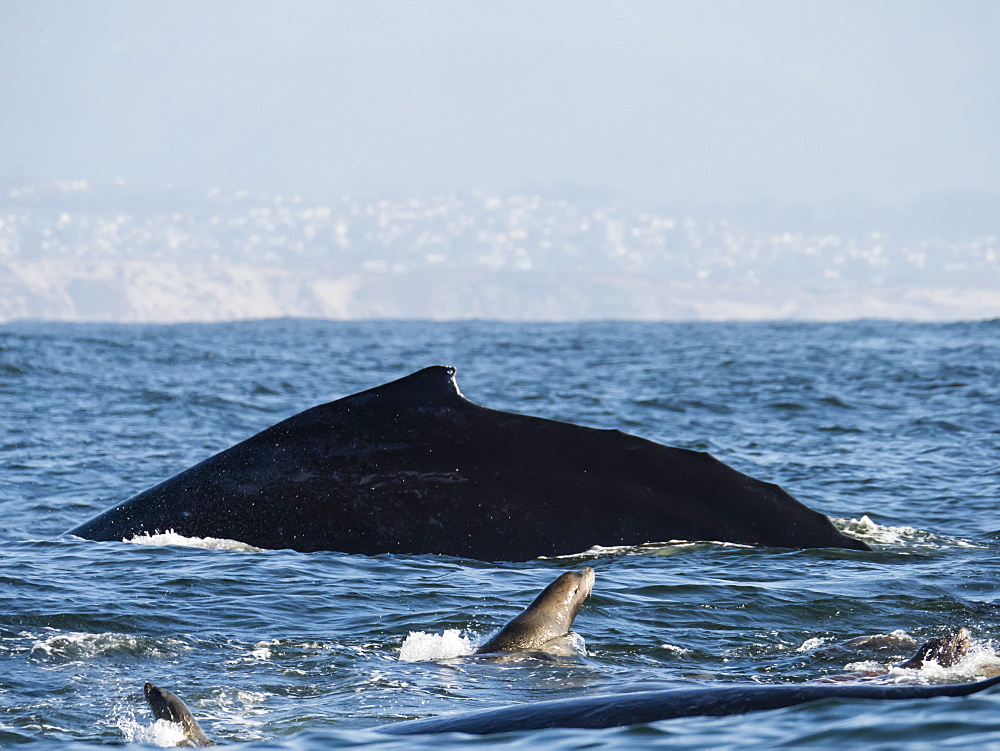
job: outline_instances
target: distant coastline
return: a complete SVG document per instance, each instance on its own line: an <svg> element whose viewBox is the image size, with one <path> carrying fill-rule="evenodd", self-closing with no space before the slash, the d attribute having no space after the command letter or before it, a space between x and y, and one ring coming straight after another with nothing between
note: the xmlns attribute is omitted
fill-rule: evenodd
<svg viewBox="0 0 1000 751"><path fill-rule="evenodd" d="M963 225L956 210L941 209L937 214L957 217L951 225L926 221L935 212L819 212L800 207L778 211L772 207L642 210L614 204L608 198L531 193L476 193L390 198L314 197L245 191L135 193L121 186L98 188L79 182L3 188L0 192L0 322L23 319L66 321L160 322L221 321L284 317L349 320L382 318L536 320L849 320L863 318L930 321L979 320L1000 317L1000 233L974 217Z"/></svg>

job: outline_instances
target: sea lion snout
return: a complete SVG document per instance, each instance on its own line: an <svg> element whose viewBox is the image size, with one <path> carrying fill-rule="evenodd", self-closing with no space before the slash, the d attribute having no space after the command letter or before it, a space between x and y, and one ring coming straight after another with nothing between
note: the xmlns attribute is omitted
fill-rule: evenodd
<svg viewBox="0 0 1000 751"><path fill-rule="evenodd" d="M578 591L584 591L583 597L589 596L595 580L595 571L591 566L587 566L580 569L576 572L580 578L580 582L578 586Z"/></svg>

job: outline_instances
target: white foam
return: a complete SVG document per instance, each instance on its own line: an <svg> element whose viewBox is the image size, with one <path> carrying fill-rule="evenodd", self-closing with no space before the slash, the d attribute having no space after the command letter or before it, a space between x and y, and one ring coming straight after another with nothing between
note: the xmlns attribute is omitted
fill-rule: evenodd
<svg viewBox="0 0 1000 751"><path fill-rule="evenodd" d="M278 640L274 640L258 642L249 653L250 658L257 661L262 661L270 659L272 656L272 652L271 647L278 644Z"/></svg>
<svg viewBox="0 0 1000 751"><path fill-rule="evenodd" d="M605 546L596 545L582 552L555 556L539 556L543 560L551 560L572 559L627 555L648 555L667 556L685 552L691 552L712 547L752 548L754 546L737 543L717 541L694 541L673 540L665 542L646 543L639 545Z"/></svg>
<svg viewBox="0 0 1000 751"><path fill-rule="evenodd" d="M264 706L269 694L240 689L225 691L211 699L203 702L198 714L199 721L210 720L210 725L204 727L208 733L215 733L224 728L231 729L245 740L263 739L269 736L266 731L267 723L258 718L266 714L267 710Z"/></svg>
<svg viewBox="0 0 1000 751"><path fill-rule="evenodd" d="M1000 675L1000 654L997 653L995 645L992 641L984 642L973 640L966 656L955 667L965 671L975 677L991 677Z"/></svg>
<svg viewBox="0 0 1000 751"><path fill-rule="evenodd" d="M422 631L409 633L401 646L399 660L409 662L428 661L448 659L472 654L475 648L471 640L458 629L449 629L440 634L427 633Z"/></svg>
<svg viewBox="0 0 1000 751"><path fill-rule="evenodd" d="M985 547L968 540L934 534L908 526L891 526L878 524L865 515L858 519L834 519L835 523L842 532L870 543L885 545L903 546L909 548L923 548L938 549L955 547L970 548L978 548Z"/></svg>
<svg viewBox="0 0 1000 751"><path fill-rule="evenodd" d="M876 661L870 660L847 663L844 669L849 672L885 674L885 666ZM916 671L908 671L912 673Z"/></svg>
<svg viewBox="0 0 1000 751"><path fill-rule="evenodd" d="M911 540L914 536L924 534L915 528L907 526L895 527L877 524L865 514L859 519L844 520L845 530L855 536L864 537L866 541L884 544L902 544Z"/></svg>
<svg viewBox="0 0 1000 751"><path fill-rule="evenodd" d="M275 639L273 640L261 641L253 645L253 647L244 652L239 656L227 661L227 664L235 665L243 663L260 662L264 662L270 660L274 654L272 648L280 643Z"/></svg>
<svg viewBox="0 0 1000 751"><path fill-rule="evenodd" d="M86 659L116 651L124 651L139 655L162 655L181 649L187 649L186 645L179 641L170 639L162 644L145 637L119 633L102 633L98 634L78 632L58 632L45 637L35 637L29 652L34 656L55 656L70 659Z"/></svg>
<svg viewBox="0 0 1000 751"><path fill-rule="evenodd" d="M186 537L176 533L172 530L162 533L137 535L129 539L125 539L121 541L136 544L152 546L181 546L208 549L241 551L246 552L261 552L263 549L239 541L212 537Z"/></svg>
<svg viewBox="0 0 1000 751"><path fill-rule="evenodd" d="M682 647L674 645L668 643L660 644L660 649L662 649L672 653L681 655L686 654L691 654L692 650L689 648Z"/></svg>
<svg viewBox="0 0 1000 751"><path fill-rule="evenodd" d="M943 666L932 660L925 660L920 668L906 668L892 665L881 679L894 683L920 683L969 682L1000 675L1000 659L991 643L972 639L967 654L954 664L949 666ZM886 670L885 666L873 661L862 661L845 665L847 671L882 672ZM898 631L892 635L904 633Z"/></svg>
<svg viewBox="0 0 1000 751"><path fill-rule="evenodd" d="M819 637L814 637L806 639L796 650L801 653L812 651L822 646L826 643L826 639Z"/></svg>

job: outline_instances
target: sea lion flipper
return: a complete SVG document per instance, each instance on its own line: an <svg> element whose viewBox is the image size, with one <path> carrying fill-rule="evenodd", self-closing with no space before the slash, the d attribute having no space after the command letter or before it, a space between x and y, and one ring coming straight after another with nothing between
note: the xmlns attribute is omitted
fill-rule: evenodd
<svg viewBox="0 0 1000 751"><path fill-rule="evenodd" d="M185 736L184 742L177 745L201 747L216 745L213 741L207 737L183 701L171 692L156 686L147 681L144 686L144 695L156 719L163 720L181 725Z"/></svg>

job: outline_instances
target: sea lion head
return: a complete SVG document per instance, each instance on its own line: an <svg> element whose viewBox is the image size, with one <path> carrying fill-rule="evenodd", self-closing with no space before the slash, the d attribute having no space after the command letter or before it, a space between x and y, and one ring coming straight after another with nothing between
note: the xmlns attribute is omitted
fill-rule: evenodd
<svg viewBox="0 0 1000 751"><path fill-rule="evenodd" d="M147 681L144 685L145 697L156 719L179 724L183 730L185 740L177 745L196 747L215 745L205 734L183 701L169 691L156 686Z"/></svg>
<svg viewBox="0 0 1000 751"><path fill-rule="evenodd" d="M187 710L181 700L172 693L147 681L144 685L145 697L156 719L177 723L182 723Z"/></svg>
<svg viewBox="0 0 1000 751"><path fill-rule="evenodd" d="M951 667L961 660L968 652L970 640L970 634L966 628L961 627L954 633L944 637L931 638L922 644L912 658L898 665L905 668L920 669L927 662L934 662L943 667Z"/></svg>

